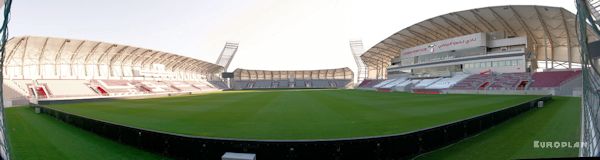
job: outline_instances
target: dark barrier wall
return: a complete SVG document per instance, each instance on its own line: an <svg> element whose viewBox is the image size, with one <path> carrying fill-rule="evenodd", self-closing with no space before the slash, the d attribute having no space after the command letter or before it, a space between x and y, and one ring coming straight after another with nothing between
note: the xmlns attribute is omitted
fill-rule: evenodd
<svg viewBox="0 0 600 160"><path fill-rule="evenodd" d="M451 144L480 132L537 106L537 102L551 100L550 95L523 104L463 120L411 132L394 135L348 139L305 141L270 141L222 139L182 135L148 130L125 126L92 119L66 113L42 106L38 106L42 112L68 123L122 143L177 159L203 159L214 160L219 159L226 152L237 152L256 153L259 160L306 159L363 159L367 160L382 159L408 159L423 153L431 151Z"/></svg>

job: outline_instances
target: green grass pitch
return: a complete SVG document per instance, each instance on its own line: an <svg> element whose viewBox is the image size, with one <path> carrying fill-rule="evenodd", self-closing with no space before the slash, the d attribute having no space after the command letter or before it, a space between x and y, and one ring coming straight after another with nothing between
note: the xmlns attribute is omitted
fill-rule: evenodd
<svg viewBox="0 0 600 160"><path fill-rule="evenodd" d="M579 148L534 148L533 141L555 142L555 141L572 143L580 141L581 98L577 97L553 97L553 99L542 108L538 108L524 113L494 127L484 131L478 135L464 140L449 147L432 152L428 154L424 154L420 159L485 159L489 160L496 159L516 159L539 158L577 157L579 152Z"/></svg>
<svg viewBox="0 0 600 160"><path fill-rule="evenodd" d="M133 100L123 100L87 103L50 105L51 108L83 116L130 126L174 133L210 137L252 139L285 140L349 138L396 134L431 127L512 106L528 101L539 96L492 96L470 95L421 95L405 93L382 93L367 91L351 90L269 90L267 91L235 91L194 96Z"/></svg>
<svg viewBox="0 0 600 160"><path fill-rule="evenodd" d="M46 115L36 114L32 108L26 107L15 107L6 109L7 126L10 149L11 159L16 160L69 160L101 159L112 160L137 159L164 159L157 155L125 145L119 143L102 137L62 122Z"/></svg>
<svg viewBox="0 0 600 160"><path fill-rule="evenodd" d="M433 126L499 109L532 99L537 96L444 95L419 95L403 93L383 93L353 90L304 90L302 91L234 91L190 96L137 100L123 100L50 106L57 109L94 118L143 128L202 136L256 139L318 139L355 137L393 134ZM555 140L576 141L579 136L579 98L555 97L546 107L532 110L477 135L449 147L426 154L418 158L431 159L477 159L493 157L501 159L512 158L555 157L576 156L578 149L534 149L531 144L533 140ZM17 107L6 110L11 152L14 159L88 159L93 156L102 159L161 159L161 157L106 139L61 122L46 115L35 114L31 108Z"/></svg>

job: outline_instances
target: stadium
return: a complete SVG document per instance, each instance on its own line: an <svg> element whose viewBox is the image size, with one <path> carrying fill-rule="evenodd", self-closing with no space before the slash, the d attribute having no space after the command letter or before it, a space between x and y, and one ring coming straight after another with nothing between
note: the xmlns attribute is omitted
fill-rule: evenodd
<svg viewBox="0 0 600 160"><path fill-rule="evenodd" d="M349 40L348 55L354 58L356 66L307 70L298 65L298 70L274 70L237 68L228 70L238 50L243 50L243 43L226 42L215 63L159 50L114 43L65 37L31 36L10 37L3 44L2 132L0 150L3 159L221 159L225 160L276 159L518 159L592 157L599 156L597 118L600 94L600 77L596 68L600 68L600 31L595 19L600 18L596 1L578 0L576 14L560 7L529 5L508 5L469 9L428 18L400 30L365 50L361 40ZM5 2L9 9L11 0Z"/></svg>

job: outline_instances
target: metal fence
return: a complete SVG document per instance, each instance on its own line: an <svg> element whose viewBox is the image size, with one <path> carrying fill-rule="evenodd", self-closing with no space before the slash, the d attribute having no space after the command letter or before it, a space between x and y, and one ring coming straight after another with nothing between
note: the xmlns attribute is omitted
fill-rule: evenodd
<svg viewBox="0 0 600 160"><path fill-rule="evenodd" d="M11 8L12 0L2 0L3 4L0 4L0 7L2 7L3 19L2 25L0 29L0 63L3 67L4 63L4 56L6 52L5 48L8 37L8 25L10 18L10 12ZM10 159L8 139L7 138L4 109L4 98L2 89L0 89L0 159ZM0 86L3 86L3 71L4 70L0 69Z"/></svg>
<svg viewBox="0 0 600 160"><path fill-rule="evenodd" d="M588 49L588 34L593 34L600 35L600 31L598 28L598 19L600 16L598 13L598 5L600 4L598 0L577 0L577 14L578 36L579 43L581 47L581 51L583 80L582 116L582 130L581 141L585 143L580 150L580 156L599 156L600 150L599 146L600 136L600 129L598 126L600 119L599 115L600 111L600 77L599 66L597 57L592 57L591 53Z"/></svg>

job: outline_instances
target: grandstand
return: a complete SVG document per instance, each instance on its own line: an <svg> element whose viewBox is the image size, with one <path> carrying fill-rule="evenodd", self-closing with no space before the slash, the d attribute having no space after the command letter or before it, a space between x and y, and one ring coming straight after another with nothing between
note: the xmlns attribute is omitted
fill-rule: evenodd
<svg viewBox="0 0 600 160"><path fill-rule="evenodd" d="M75 139L91 147L81 147L84 153L95 154L97 148L114 152L141 153L152 152L157 158L194 159L217 159L226 152L255 153L262 159L413 159L432 153L437 154L455 150L454 146L479 146L468 144L502 141L488 147L500 146L504 148L492 153L470 155L462 159L480 159L493 156L504 158L531 158L530 139L537 140L538 133L567 140L575 139L581 128L571 123L578 120L579 110L573 106L580 102L585 89L582 84L586 72L579 67L586 67L579 54L580 45L577 39L575 15L563 8L543 6L497 6L455 12L433 17L398 31L362 53L362 41L351 41L350 46L359 70L355 73L349 67L329 69L307 70L258 70L237 68L232 72L226 71L238 49L238 43L227 42L216 64L171 53L112 43L62 38L28 36L12 38L7 42L3 77L5 105L14 106L29 104L39 113L30 117L17 115L22 121L8 121L20 129L35 126L28 123L52 124L48 116L62 121L59 125L46 125L63 130L46 134L44 128L30 131L34 138L12 137L19 141L42 141L54 144L58 141L44 141L48 135L59 135L68 140L78 134L94 138ZM554 156L574 156L571 148L554 154L554 150L534 150L539 157ZM50 152L13 151L23 157ZM67 135L75 126L90 132ZM47 144L52 147L78 148L77 144L66 146ZM588 34L587 39L600 40L596 34ZM26 114L28 110L16 110L12 114ZM121 144L130 145L128 149L117 149ZM565 128L563 132L555 132L556 127ZM464 138L480 138L477 142ZM511 94L507 95L480 95L476 94ZM31 120L43 116L45 120ZM379 92L409 92L405 93L383 93ZM505 137L518 137L508 141ZM187 96L164 97L183 94ZM78 158L82 155L67 155ZM508 157L500 155L515 154Z"/></svg>
<svg viewBox="0 0 600 160"><path fill-rule="evenodd" d="M9 106L28 103L32 101L49 101L53 100L140 96L163 95L187 93L188 94L231 89L221 77L224 67L219 65L175 54L136 47L95 41L47 37L24 36L11 38L7 43L6 63L4 67L4 89L7 98L4 103ZM353 74L351 70L347 68L298 71L269 71L237 69L233 83L234 89L294 88L347 88L351 83ZM231 61L230 57L227 62Z"/></svg>
<svg viewBox="0 0 600 160"><path fill-rule="evenodd" d="M314 70L306 70L284 71L253 70L237 69L233 72L234 76L231 89L256 89L279 88L348 88L352 84L353 76L353 72L347 67L345 68Z"/></svg>
<svg viewBox="0 0 600 160"><path fill-rule="evenodd" d="M581 84L581 66L578 43L572 39L576 39L575 26L575 15L562 8L542 6L499 6L480 8L445 14L425 20L401 30L378 43L361 55L362 60L368 66L369 76L357 87L365 89L377 89L381 91L397 91L421 93L432 89L436 93L481 93L480 91L512 94L516 91L540 94L557 94L571 96L581 95L581 89L575 85L566 84ZM589 40L598 40L598 35L588 34ZM548 26L558 26L552 29Z"/></svg>
<svg viewBox="0 0 600 160"><path fill-rule="evenodd" d="M9 40L6 45L7 51L4 68L4 90L7 106L26 103L32 99L39 100L69 99L111 97L134 96L140 96L175 93L192 93L225 89L219 76L224 67L207 62L187 57L165 52L124 45L93 41L59 38L27 36L23 37L15 37Z"/></svg>

